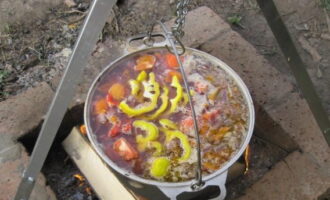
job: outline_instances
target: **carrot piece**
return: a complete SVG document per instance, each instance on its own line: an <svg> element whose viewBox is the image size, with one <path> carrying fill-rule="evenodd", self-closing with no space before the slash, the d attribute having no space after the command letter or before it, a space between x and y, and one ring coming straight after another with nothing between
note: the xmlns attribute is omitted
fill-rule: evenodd
<svg viewBox="0 0 330 200"><path fill-rule="evenodd" d="M122 157L126 160L128 161L134 159L138 158L138 156L139 156L137 151L125 138L121 138L116 141L115 141L113 145L113 149Z"/></svg>
<svg viewBox="0 0 330 200"><path fill-rule="evenodd" d="M182 80L182 76L180 72L174 70L170 70L172 71L167 72L165 79L165 80L167 83L171 83L173 77L176 76L177 76L177 77L180 81Z"/></svg>
<svg viewBox="0 0 330 200"><path fill-rule="evenodd" d="M150 69L153 67L153 64L148 63L146 62L142 62L144 63L140 63L134 66L134 70L136 71L140 71Z"/></svg>
<svg viewBox="0 0 330 200"><path fill-rule="evenodd" d="M116 84L113 84L110 88L108 92L113 98L114 100L118 100L119 101L123 99L125 95L125 89L123 85L119 83L114 83Z"/></svg>
<svg viewBox="0 0 330 200"><path fill-rule="evenodd" d="M169 68L178 68L179 66L179 64L177 60L175 55L173 54L168 53L165 57L166 57L166 61Z"/></svg>
<svg viewBox="0 0 330 200"><path fill-rule="evenodd" d="M108 108L108 105L106 99L102 99L98 100L96 103L95 101L94 108L95 114L101 114L106 112Z"/></svg>

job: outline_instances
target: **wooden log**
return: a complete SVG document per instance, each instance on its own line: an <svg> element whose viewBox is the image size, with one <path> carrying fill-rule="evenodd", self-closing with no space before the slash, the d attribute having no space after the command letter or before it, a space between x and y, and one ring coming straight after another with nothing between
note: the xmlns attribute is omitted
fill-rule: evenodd
<svg viewBox="0 0 330 200"><path fill-rule="evenodd" d="M77 128L74 128L69 136L63 141L62 145L66 151L74 161L80 170L84 175L87 179L100 199L109 200L123 199L128 200L134 200L136 199L133 194L124 187L118 179L115 174L111 172L107 166L101 159L89 144L89 142L82 136Z"/></svg>

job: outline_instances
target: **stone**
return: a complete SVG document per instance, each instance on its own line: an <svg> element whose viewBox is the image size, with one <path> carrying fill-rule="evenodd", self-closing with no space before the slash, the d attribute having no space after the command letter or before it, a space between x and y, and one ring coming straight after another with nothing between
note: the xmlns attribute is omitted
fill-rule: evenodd
<svg viewBox="0 0 330 200"><path fill-rule="evenodd" d="M330 186L330 176L322 171L319 166L313 163L306 155L297 151L292 153L282 161L276 164L274 168L270 171L256 183L247 190L245 195L239 198L239 200L279 200L286 199L288 200L317 199L317 197L323 194Z"/></svg>
<svg viewBox="0 0 330 200"><path fill-rule="evenodd" d="M322 166L326 169L330 169L330 149L321 131L318 126L314 117L308 106L307 102L303 99L297 93L293 93L286 96L282 103L272 109L268 111L269 116L280 124L283 129L295 140L305 154L310 156L315 159L315 162Z"/></svg>
<svg viewBox="0 0 330 200"><path fill-rule="evenodd" d="M3 134L11 135L12 138L15 139L27 133L39 125L39 123L43 120L46 113L48 109L53 96L53 92L47 83L42 83L36 87L28 89L28 90L20 94L6 100L7 101L0 102L0 135Z"/></svg>
<svg viewBox="0 0 330 200"><path fill-rule="evenodd" d="M211 9L205 6L203 6L190 11L186 16L186 20L185 25L183 29L185 33L181 41L187 46L196 48L207 41L217 36L225 33L231 30L230 26ZM166 27L171 27L174 23L175 18L165 23ZM159 24L155 28L156 32L161 30Z"/></svg>
<svg viewBox="0 0 330 200"><path fill-rule="evenodd" d="M279 72L273 67L270 64L264 57L257 53L256 49L249 43L245 40L237 33L233 31L228 32L228 33L218 36L202 45L201 50L205 51L222 60L238 73L249 89L254 101L264 108L270 107L279 102L289 93L293 90L293 86L284 75Z"/></svg>
<svg viewBox="0 0 330 200"><path fill-rule="evenodd" d="M0 31L4 29L8 26L8 24L16 23L20 23L24 22L24 24L31 23L35 23L35 20L40 19L41 19L46 16L49 9L63 2L60 0L28 0L24 1L16 0L1 0L0 3Z"/></svg>
<svg viewBox="0 0 330 200"><path fill-rule="evenodd" d="M13 153L13 155L7 154L7 160L2 159L3 154L0 152L1 159L0 166L0 191L2 191L0 194L0 199L5 200L14 199L15 193L16 195L17 188L21 180L22 174L28 162L28 156L23 147L19 144L16 144L12 147L16 147L16 153ZM30 196L30 200L57 200L54 194L49 187L45 185L46 183L45 178L41 173L37 179L35 186ZM13 159L8 159L9 156ZM15 157L12 156L15 155Z"/></svg>

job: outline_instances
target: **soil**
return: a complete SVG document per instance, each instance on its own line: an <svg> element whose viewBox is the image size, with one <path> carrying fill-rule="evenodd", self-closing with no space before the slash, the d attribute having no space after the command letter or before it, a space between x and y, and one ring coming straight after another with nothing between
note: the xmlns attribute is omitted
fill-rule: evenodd
<svg viewBox="0 0 330 200"><path fill-rule="evenodd" d="M31 24L20 22L9 24L0 34L0 102L25 90L43 81L49 82L64 69L66 61L70 55L81 25L88 9L90 0L74 0L75 5L70 7L64 3L47 11L47 17L38 20ZM330 116L330 36L330 11L316 0L278 0L280 11L296 43L301 56L306 64L316 89L329 116ZM283 56L255 0L191 0L190 9L202 6L208 6L224 19L229 20L233 29L239 33L248 41L277 69L288 76L291 81L295 83L286 60ZM107 23L100 37L100 43L108 37L118 40L124 39L137 33L146 32L155 19L167 20L173 17L175 13L175 7L174 0L163 1L151 0L119 0L114 10L115 19ZM43 171L46 176L47 180L59 199L96 199L95 194L86 193L87 181L79 188L79 182L72 176L80 172L59 147L54 152L50 154ZM280 159L286 156L287 152L273 146L268 142L254 136L251 143L252 154L251 161L251 170L246 174L228 184L228 199L233 199L243 194L244 189L251 185L265 173Z"/></svg>

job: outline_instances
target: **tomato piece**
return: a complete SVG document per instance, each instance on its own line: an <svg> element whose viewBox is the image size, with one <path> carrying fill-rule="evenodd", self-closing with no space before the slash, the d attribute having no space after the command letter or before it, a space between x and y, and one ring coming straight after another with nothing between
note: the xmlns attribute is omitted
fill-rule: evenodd
<svg viewBox="0 0 330 200"><path fill-rule="evenodd" d="M121 124L119 123L115 123L111 128L108 133L108 137L114 137L118 135L121 129Z"/></svg>
<svg viewBox="0 0 330 200"><path fill-rule="evenodd" d="M94 108L95 114L101 114L106 112L108 108L108 105L106 99L101 99L95 102L97 103L94 104Z"/></svg>
<svg viewBox="0 0 330 200"><path fill-rule="evenodd" d="M134 66L134 70L139 71L140 71L153 68L154 65L156 61L156 57L152 55L144 55L140 57L139 57L136 62L136 65Z"/></svg>
<svg viewBox="0 0 330 200"><path fill-rule="evenodd" d="M123 85L119 83L116 83L112 85L108 91L108 95L109 94L112 96L114 100L118 100L119 101L123 99L124 99L125 95L125 87Z"/></svg>
<svg viewBox="0 0 330 200"><path fill-rule="evenodd" d="M138 158L139 156L137 151L125 138L121 138L116 141L115 141L113 145L113 149L122 157L126 160L128 161L134 159Z"/></svg>
<svg viewBox="0 0 330 200"><path fill-rule="evenodd" d="M178 68L179 66L179 64L177 60L175 55L173 54L167 53L169 54L165 54L167 55L165 56L167 64L169 68Z"/></svg>
<svg viewBox="0 0 330 200"><path fill-rule="evenodd" d="M113 95L108 94L106 98L107 103L110 107L119 105L119 102L114 100L115 99L111 96Z"/></svg>
<svg viewBox="0 0 330 200"><path fill-rule="evenodd" d="M123 124L121 128L122 132L126 133L130 133L132 129L132 123L130 122L126 122L128 123Z"/></svg>
<svg viewBox="0 0 330 200"><path fill-rule="evenodd" d="M147 63L141 63L134 66L134 68L135 71L140 71L150 69L153 67L153 64Z"/></svg>

